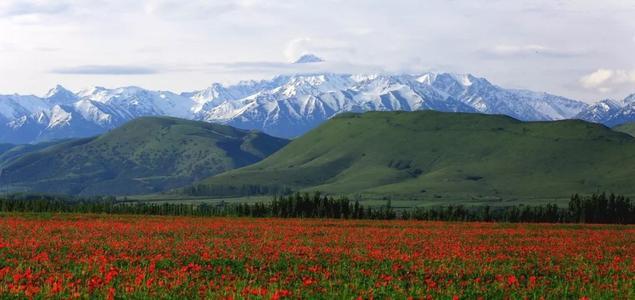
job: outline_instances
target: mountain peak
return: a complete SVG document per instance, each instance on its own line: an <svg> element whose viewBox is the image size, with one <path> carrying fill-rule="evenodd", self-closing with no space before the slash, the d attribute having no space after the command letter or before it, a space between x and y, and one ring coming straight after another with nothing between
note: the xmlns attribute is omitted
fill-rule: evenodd
<svg viewBox="0 0 635 300"><path fill-rule="evenodd" d="M635 93L632 94L626 97L623 101L625 103L630 103L635 102Z"/></svg>
<svg viewBox="0 0 635 300"><path fill-rule="evenodd" d="M76 100L77 96L73 93L62 86L58 84L54 87L55 88L50 89L44 97L50 101L60 104L68 104Z"/></svg>
<svg viewBox="0 0 635 300"><path fill-rule="evenodd" d="M314 63L324 62L325 61L321 58L313 54L306 54L304 55L303 55L294 62L294 64Z"/></svg>
<svg viewBox="0 0 635 300"><path fill-rule="evenodd" d="M72 93L61 85L59 84L56 85L56 86L48 91L46 95L46 98L50 98L58 94L65 94Z"/></svg>

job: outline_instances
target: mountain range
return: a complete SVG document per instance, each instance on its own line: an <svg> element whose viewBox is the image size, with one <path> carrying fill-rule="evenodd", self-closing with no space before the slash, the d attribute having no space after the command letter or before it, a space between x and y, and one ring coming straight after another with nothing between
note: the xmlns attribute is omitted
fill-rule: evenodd
<svg viewBox="0 0 635 300"><path fill-rule="evenodd" d="M214 84L203 90L178 94L167 91L153 91L135 87L109 88L95 87L76 92L72 92L58 85L42 97L30 95L0 95L0 143L24 144L70 138L95 136L113 129L133 119L144 116L168 116L224 124L244 129L256 129L271 135L287 138L298 137L341 112L434 110L445 112L464 112L506 115L524 121L545 121L577 118L612 126L635 120L635 94L621 101L604 100L592 105L547 93L502 88L482 78L467 74L434 73L385 75L315 73L279 76L269 80L240 82L232 85ZM307 57L296 63L320 63L318 57Z"/></svg>

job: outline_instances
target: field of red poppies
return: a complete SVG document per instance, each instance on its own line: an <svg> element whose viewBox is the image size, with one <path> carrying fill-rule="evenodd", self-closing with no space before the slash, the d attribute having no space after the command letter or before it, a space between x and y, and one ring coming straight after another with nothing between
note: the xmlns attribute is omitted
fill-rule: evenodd
<svg viewBox="0 0 635 300"><path fill-rule="evenodd" d="M0 218L0 293L6 297L85 298L250 298L254 299L311 298L449 298L472 299L479 298L628 299L635 299L635 226L463 223L396 221L356 221L277 219L159 217L76 215L5 215Z"/></svg>

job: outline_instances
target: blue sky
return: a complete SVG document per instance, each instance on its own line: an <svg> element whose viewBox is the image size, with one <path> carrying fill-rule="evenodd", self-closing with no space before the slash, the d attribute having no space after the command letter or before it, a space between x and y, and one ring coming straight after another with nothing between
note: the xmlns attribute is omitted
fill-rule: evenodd
<svg viewBox="0 0 635 300"><path fill-rule="evenodd" d="M587 101L609 98L621 99L635 90L635 1L539 0L530 1L422 0L360 1L356 0L288 1L252 0L230 1L147 0L143 1L119 0L1 0L0 8L0 93L42 93L58 83L74 90L96 85L110 87L136 85L147 88L186 91L204 88L213 82L233 82L243 79L269 78L280 73L320 71L347 72L402 72L417 73L427 71L467 72L485 77L502 86L546 91ZM313 53L325 59L327 63L311 66L295 66L288 64L304 53Z"/></svg>

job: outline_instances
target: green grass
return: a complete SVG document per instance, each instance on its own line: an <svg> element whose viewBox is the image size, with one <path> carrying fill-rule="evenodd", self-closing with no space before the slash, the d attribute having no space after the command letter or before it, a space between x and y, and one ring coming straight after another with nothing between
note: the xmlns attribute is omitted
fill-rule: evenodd
<svg viewBox="0 0 635 300"><path fill-rule="evenodd" d="M333 194L356 196L366 199L391 199L447 203L483 203L564 202L571 194L605 191L635 195L635 167L635 138L599 125L577 120L550 122L522 122L505 116L422 111L418 112L372 112L361 114L342 114L292 142L287 146L261 162L203 180L200 185L212 187L228 187L246 184L269 186L284 186L295 190L310 191L317 190Z"/></svg>
<svg viewBox="0 0 635 300"><path fill-rule="evenodd" d="M613 128L613 130L625 133L635 137L635 122L630 122L632 123L628 123L620 125L619 125Z"/></svg>
<svg viewBox="0 0 635 300"><path fill-rule="evenodd" d="M19 145L5 144L0 144L0 167L9 162L23 155L33 152L62 143L69 141L68 138L64 140L57 140L48 142L44 142L36 144L23 144Z"/></svg>
<svg viewBox="0 0 635 300"><path fill-rule="evenodd" d="M98 137L67 141L42 148L38 147L3 164L5 175L2 183L15 190L24 190L51 193L90 195L100 194L115 195L153 193L185 185L197 180L228 170L257 162L287 144L287 140L273 137L257 132L245 131L221 125L163 117L147 117L137 119Z"/></svg>

